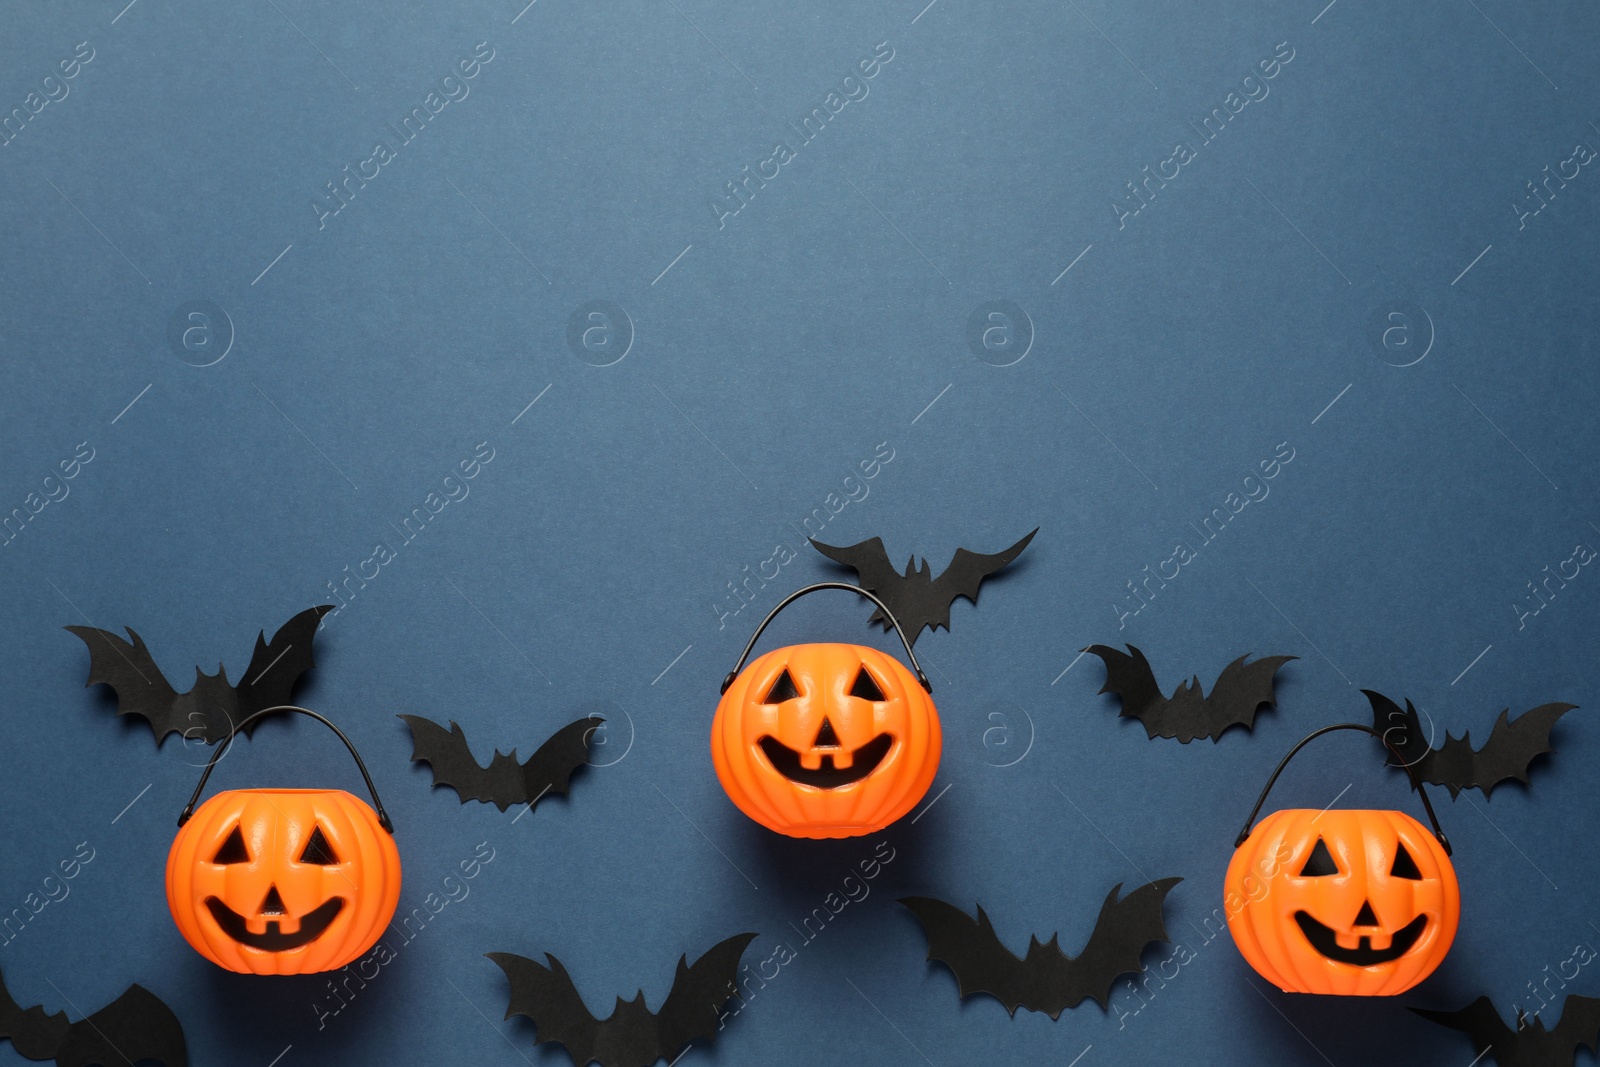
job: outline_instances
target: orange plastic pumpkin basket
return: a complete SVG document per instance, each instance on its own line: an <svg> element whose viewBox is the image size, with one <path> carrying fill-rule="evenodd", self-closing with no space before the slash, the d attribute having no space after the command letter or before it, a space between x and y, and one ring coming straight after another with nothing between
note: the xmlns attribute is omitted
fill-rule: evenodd
<svg viewBox="0 0 1600 1067"><path fill-rule="evenodd" d="M746 815L777 833L803 838L843 838L876 832L909 812L923 797L938 771L943 737L929 682L898 622L880 598L857 586L830 581L802 588L780 602L758 627L723 684L711 731L711 754L718 779L731 800ZM874 602L899 635L912 669L875 648L843 643L800 644L777 649L744 666L757 640L776 615L797 598L822 589L846 589Z"/></svg>
<svg viewBox="0 0 1600 1067"><path fill-rule="evenodd" d="M357 959L373 945L392 919L400 893L401 867L391 822L354 745L331 721L302 707L280 706L259 711L240 722L208 762L199 783L179 819L166 870L167 903L180 933L197 952L227 970L265 975L303 974L339 968ZM207 781L238 733L266 714L287 710L310 716L336 732L354 758L377 810L344 790L294 789L246 789L221 792L194 810Z"/></svg>
<svg viewBox="0 0 1600 1067"><path fill-rule="evenodd" d="M1230 932L1243 957L1257 972L1286 992L1383 997L1406 991L1431 974L1446 957L1457 931L1460 912L1459 885L1450 857L1452 850L1413 768L1403 763L1432 823L1431 832L1411 816L1395 810L1279 810L1251 828L1273 784L1295 754L1311 740L1334 730L1355 729L1377 736L1398 757L1399 753L1375 730L1362 724L1339 724L1315 731L1292 748L1274 771L1238 837L1225 880L1224 905Z"/></svg>

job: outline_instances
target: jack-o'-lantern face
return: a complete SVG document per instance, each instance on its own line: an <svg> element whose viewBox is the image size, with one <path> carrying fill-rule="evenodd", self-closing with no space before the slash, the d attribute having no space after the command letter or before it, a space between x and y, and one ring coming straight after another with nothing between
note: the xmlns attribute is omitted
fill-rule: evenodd
<svg viewBox="0 0 1600 1067"><path fill-rule="evenodd" d="M390 921L399 899L400 873L398 850L370 807L344 791L297 789L257 789L224 792L207 801L181 829L168 856L167 885L169 906L181 933L198 952L229 970L260 974L293 974L335 969L353 961L370 947Z"/></svg>
<svg viewBox="0 0 1600 1067"><path fill-rule="evenodd" d="M899 661L874 649L850 644L805 644L773 650L746 667L721 698L713 724L711 744L717 775L729 797L750 817L788 836L819 838L856 836L880 829L907 813L924 795L936 774L943 740L932 699Z"/></svg>
<svg viewBox="0 0 1600 1067"><path fill-rule="evenodd" d="M1452 863L1437 839L1412 817L1398 811L1314 811L1306 809L1277 811L1260 822L1235 852L1227 874L1225 901L1230 929L1243 955L1259 973L1286 991L1347 995L1391 995L1403 992L1427 977L1445 959L1459 922L1459 889Z"/></svg>

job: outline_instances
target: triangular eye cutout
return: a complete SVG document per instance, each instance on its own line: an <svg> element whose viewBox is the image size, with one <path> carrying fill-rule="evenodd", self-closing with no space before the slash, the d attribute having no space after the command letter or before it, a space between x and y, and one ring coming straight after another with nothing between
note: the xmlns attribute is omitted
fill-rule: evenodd
<svg viewBox="0 0 1600 1067"><path fill-rule="evenodd" d="M1339 869L1322 838L1319 837L1311 854L1308 858L1300 873L1300 877L1318 877L1335 875L1339 874Z"/></svg>
<svg viewBox="0 0 1600 1067"><path fill-rule="evenodd" d="M1390 876L1414 880L1422 880L1422 875L1413 858L1402 843L1397 845L1397 850Z"/></svg>
<svg viewBox="0 0 1600 1067"><path fill-rule="evenodd" d="M796 698L800 695L789 671L785 668L773 685L762 703L767 704L778 704L788 700Z"/></svg>
<svg viewBox="0 0 1600 1067"><path fill-rule="evenodd" d="M835 748L840 747L840 742L830 721L825 717L812 747L818 748L829 747Z"/></svg>
<svg viewBox="0 0 1600 1067"><path fill-rule="evenodd" d="M335 856L331 847L319 826L314 829L300 857L299 862L304 864L329 865L335 865L339 862Z"/></svg>
<svg viewBox="0 0 1600 1067"><path fill-rule="evenodd" d="M863 667L859 672L848 695L876 702L882 702L887 699L873 676Z"/></svg>
<svg viewBox="0 0 1600 1067"><path fill-rule="evenodd" d="M212 862L220 864L248 863L250 859L246 845L239 828L235 826L215 855Z"/></svg>
<svg viewBox="0 0 1600 1067"><path fill-rule="evenodd" d="M271 886L267 895L261 904L260 911L262 915L287 915L287 908L275 886Z"/></svg>

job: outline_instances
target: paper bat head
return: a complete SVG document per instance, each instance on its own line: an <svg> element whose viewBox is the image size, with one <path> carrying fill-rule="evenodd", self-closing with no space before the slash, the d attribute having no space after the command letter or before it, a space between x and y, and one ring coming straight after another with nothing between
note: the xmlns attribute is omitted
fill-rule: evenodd
<svg viewBox="0 0 1600 1067"><path fill-rule="evenodd" d="M1445 958L1456 934L1460 915L1459 884L1451 860L1435 835L1408 814L1390 810L1331 810L1292 809L1276 811L1258 823L1232 857L1226 877L1224 902L1230 931L1241 953L1255 970L1284 991L1352 996L1384 996L1405 992L1432 973Z"/></svg>
<svg viewBox="0 0 1600 1067"><path fill-rule="evenodd" d="M939 718L930 695L900 661L876 649L850 644L801 644L767 652L744 669L723 694L712 724L711 747L716 773L728 796L746 815L781 834L809 838L841 838L876 832L910 811L925 794L937 772L943 744Z"/></svg>

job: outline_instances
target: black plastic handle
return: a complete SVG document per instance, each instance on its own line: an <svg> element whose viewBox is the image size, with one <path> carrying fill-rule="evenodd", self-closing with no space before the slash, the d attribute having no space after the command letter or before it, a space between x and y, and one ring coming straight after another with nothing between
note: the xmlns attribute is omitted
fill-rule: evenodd
<svg viewBox="0 0 1600 1067"><path fill-rule="evenodd" d="M359 754L351 741L335 724L325 717L311 710L296 706L282 705L264 709L249 716L233 727L227 738L206 764L199 782L178 820L178 827L183 827L192 816L201 794L216 764L227 752L239 732L264 716L278 712L289 711L306 715L324 724L338 736L352 756L363 778L371 796L378 820L383 829L393 835L394 827L381 802L374 784Z"/></svg>
<svg viewBox="0 0 1600 1067"><path fill-rule="evenodd" d="M733 670L728 673L722 683L720 692L725 694L743 668L756 642L767 627L782 610L799 598L813 592L826 589L839 589L854 592L872 601L891 624L901 640L918 682L926 692L931 693L931 684L917 661L911 645L898 621L884 602L870 591L859 586L841 582L823 582L804 587L792 593L774 607L756 629L740 656Z"/></svg>
<svg viewBox="0 0 1600 1067"><path fill-rule="evenodd" d="M1323 735L1334 731L1350 729L1367 733L1377 738L1400 760L1424 806L1434 834L1447 856L1452 854L1452 846L1441 828L1433 808L1413 767L1405 762L1398 750L1380 733L1372 727L1355 723L1347 723L1327 726L1312 732L1295 745L1277 766L1261 793L1235 842L1235 848L1241 846L1249 836L1257 816L1275 782L1293 757L1309 742Z"/></svg>

